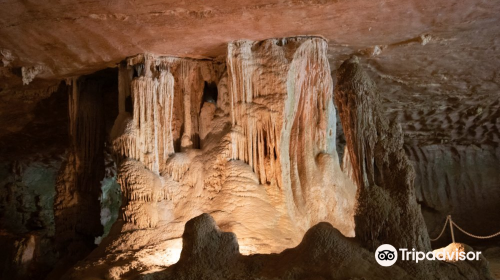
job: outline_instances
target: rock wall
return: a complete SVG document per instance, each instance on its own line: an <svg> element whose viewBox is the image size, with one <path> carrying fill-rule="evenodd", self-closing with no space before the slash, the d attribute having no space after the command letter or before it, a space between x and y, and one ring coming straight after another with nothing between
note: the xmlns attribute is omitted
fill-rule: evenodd
<svg viewBox="0 0 500 280"><path fill-rule="evenodd" d="M497 169L500 164L500 148L487 145L477 146L473 145L465 146L440 144L418 147L407 146L406 151L417 174L415 184L417 199L422 206L422 210L431 238L437 237L441 231L447 215L452 215L453 220L462 228L476 235L489 235L500 230L499 216L500 186L500 174ZM478 244L484 240L470 238L455 229L455 237L457 241L469 244ZM451 241L451 235L447 229L444 236L432 245L445 245ZM485 241L494 243L498 238Z"/></svg>
<svg viewBox="0 0 500 280"><path fill-rule="evenodd" d="M56 192L55 186L58 173L64 157L65 141L67 137L67 131L65 127L67 120L67 96L66 87L63 83L53 92L32 101L24 100L25 106L17 107L18 111L11 124L13 129L4 131L0 136L0 246L0 279L43 279L52 270L59 260L60 256L55 248L55 229L53 203ZM11 117L4 115L1 120L8 122ZM8 114L9 110L0 110ZM9 105L16 107L16 103ZM25 94L30 97L30 92Z"/></svg>
<svg viewBox="0 0 500 280"><path fill-rule="evenodd" d="M49 162L25 161L16 162L11 165L2 164L0 168L0 185L2 189L0 196L0 245L2 249L0 256L0 279L38 279L39 275L45 276L55 265L59 258L54 247L55 230L53 204L55 193L55 184L59 168L61 164L60 160L53 159Z"/></svg>

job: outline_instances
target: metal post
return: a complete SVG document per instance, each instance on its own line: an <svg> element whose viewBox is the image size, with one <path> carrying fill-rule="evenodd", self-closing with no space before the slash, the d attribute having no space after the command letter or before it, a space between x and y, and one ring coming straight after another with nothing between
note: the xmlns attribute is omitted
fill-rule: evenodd
<svg viewBox="0 0 500 280"><path fill-rule="evenodd" d="M454 233L453 228L453 222L451 218L451 215L448 215L448 217L450 224L450 229L452 238L452 242L455 243Z"/></svg>

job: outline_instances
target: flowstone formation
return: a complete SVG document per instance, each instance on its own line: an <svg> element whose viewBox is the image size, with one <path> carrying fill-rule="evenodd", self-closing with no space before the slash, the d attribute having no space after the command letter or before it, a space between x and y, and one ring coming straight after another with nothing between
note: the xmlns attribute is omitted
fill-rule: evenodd
<svg viewBox="0 0 500 280"><path fill-rule="evenodd" d="M238 236L241 253L276 253L299 243L304 233L312 226L323 221L329 222L346 236L354 236L353 214L356 186L340 169L335 143L336 123L330 67L326 56L327 46L325 39L312 37L292 38L267 40L260 42L236 41L229 44L226 58L222 57L214 60L199 60L157 56L146 54L129 58L119 67L119 115L115 121L110 140L118 170L117 176L123 193L122 219L118 221L100 247L66 277L71 278L102 277L103 271L109 279L125 279L177 261L180 253L183 225L190 219L202 213L210 213L222 230L234 232Z"/></svg>

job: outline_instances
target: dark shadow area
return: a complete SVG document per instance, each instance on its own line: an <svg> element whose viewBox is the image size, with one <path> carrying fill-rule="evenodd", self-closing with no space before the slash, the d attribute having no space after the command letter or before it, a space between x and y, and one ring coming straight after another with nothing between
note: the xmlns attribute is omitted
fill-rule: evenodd
<svg viewBox="0 0 500 280"><path fill-rule="evenodd" d="M20 118L28 118L32 119L18 132L6 133L5 136L0 138L0 161L20 160L25 157L32 157L42 154L46 155L49 154L57 157L63 153L68 139L68 93L67 95L68 87L64 82L61 82L57 90L49 97L38 102L33 111L24 112L20 115L14 115L11 117ZM13 102L12 111L25 109Z"/></svg>
<svg viewBox="0 0 500 280"><path fill-rule="evenodd" d="M200 111L203 104L203 103L207 102L214 103L216 104L218 99L218 91L216 83L213 82L209 83L205 82L204 84L204 88L203 93L202 102L200 105Z"/></svg>

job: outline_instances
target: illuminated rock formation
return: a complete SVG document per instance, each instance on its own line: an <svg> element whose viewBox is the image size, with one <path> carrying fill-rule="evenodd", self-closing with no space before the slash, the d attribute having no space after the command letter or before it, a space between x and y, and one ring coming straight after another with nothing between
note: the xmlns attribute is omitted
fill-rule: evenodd
<svg viewBox="0 0 500 280"><path fill-rule="evenodd" d="M241 252L245 254L279 252L298 243L308 228L325 220L349 237L354 233L353 215L355 186L341 170L335 148L336 123L331 75L326 55L327 43L321 38L300 37L284 39L273 39L260 42L238 41L229 44L227 58L209 61L141 55L127 59L127 66L120 66L120 112L111 134L111 141L118 167L118 179L124 195L123 222L118 223L108 239L103 241L107 247L106 266L113 267L113 253L130 248L143 251L152 246L166 254L178 254L183 226L189 219L201 213L211 213L223 230L235 232L239 238ZM111 275L125 275L127 270L114 268ZM176 257L158 263L163 265L175 262ZM146 267L152 264L141 261Z"/></svg>
<svg viewBox="0 0 500 280"><path fill-rule="evenodd" d="M185 228L183 236L183 248L179 262L164 270L141 275L137 279L267 279L424 279L398 266L383 267L376 263L373 254L353 240L346 237L328 223L320 223L312 227L306 233L298 246L286 250L278 254L269 255L261 254L249 256L242 256L239 252L237 236L229 232L222 232L217 226L211 215L203 214L187 222ZM449 280L462 278L469 279L492 279L489 275L487 261L482 257L477 261L448 261L436 264L436 270L428 270L424 272L425 279L445 279ZM461 250L472 251L472 249L459 244L441 250L452 252L457 246Z"/></svg>

